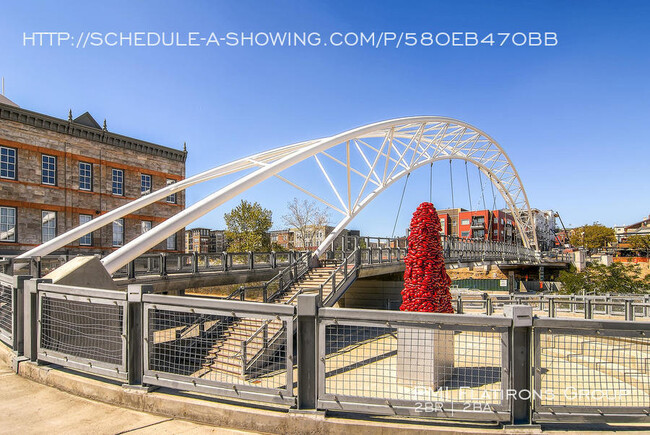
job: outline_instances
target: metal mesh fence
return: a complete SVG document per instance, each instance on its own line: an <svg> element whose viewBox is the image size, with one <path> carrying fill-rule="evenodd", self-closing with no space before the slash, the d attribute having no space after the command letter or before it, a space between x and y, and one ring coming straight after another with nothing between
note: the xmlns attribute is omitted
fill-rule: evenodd
<svg viewBox="0 0 650 435"><path fill-rule="evenodd" d="M647 410L650 405L650 339L640 331L634 331L632 327L628 331L583 330L556 328L543 328L536 332L538 344L536 348L536 400L537 408L545 408L553 411L565 407L591 408L592 412L600 413L605 407L638 407Z"/></svg>
<svg viewBox="0 0 650 435"><path fill-rule="evenodd" d="M89 302L63 297L57 297L42 295L40 310L40 329L39 354L45 357L52 356L62 357L66 361L70 359L95 361L125 368L125 330L124 307L109 301L105 303Z"/></svg>
<svg viewBox="0 0 650 435"><path fill-rule="evenodd" d="M145 304L146 369L144 375L151 375L158 379L172 379L188 381L190 385L227 385L231 392L240 386L255 389L272 389L280 391L286 396L293 396L293 368L287 374L288 352L293 353L293 346L288 346L288 337L293 341L293 334L288 334L287 325L293 327L291 320L281 320L277 317L245 315L172 307L161 308Z"/></svg>
<svg viewBox="0 0 650 435"><path fill-rule="evenodd" d="M451 409L477 405L501 405L507 383L504 367L507 360L505 333L488 327L459 326L448 329L429 324L376 326L337 322L326 324L324 334L326 355L322 364L324 370L323 393L338 402L344 401L343 396L366 399L417 401L421 404L432 401L444 403Z"/></svg>
<svg viewBox="0 0 650 435"><path fill-rule="evenodd" d="M10 345L12 345L13 329L13 287L2 283L0 283L0 339Z"/></svg>

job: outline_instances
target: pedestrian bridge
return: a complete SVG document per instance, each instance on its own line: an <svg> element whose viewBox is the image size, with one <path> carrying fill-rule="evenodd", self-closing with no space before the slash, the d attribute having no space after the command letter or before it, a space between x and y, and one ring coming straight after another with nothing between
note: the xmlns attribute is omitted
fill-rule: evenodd
<svg viewBox="0 0 650 435"><path fill-rule="evenodd" d="M184 254L145 254L133 260L113 274L114 282L122 288L135 283L152 285L155 292L181 293L186 289L267 281L292 264L304 253L297 251L280 252L229 252L205 254L192 253ZM571 262L570 255L541 252L519 245L447 236L441 236L447 269L493 265L509 269L528 266L565 267ZM321 256L329 261L343 261L352 251L341 250L341 246L369 246L359 249L359 279L404 272L404 259L408 251L405 239L365 237L356 239L345 239L335 250L335 243ZM7 259L1 262L4 273L14 274L13 269L20 273L40 278L69 260L67 256L48 256L36 259Z"/></svg>

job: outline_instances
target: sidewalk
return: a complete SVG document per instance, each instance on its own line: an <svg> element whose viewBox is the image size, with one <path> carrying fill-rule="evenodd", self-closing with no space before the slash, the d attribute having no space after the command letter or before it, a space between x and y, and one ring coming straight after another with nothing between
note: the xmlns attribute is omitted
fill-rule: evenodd
<svg viewBox="0 0 650 435"><path fill-rule="evenodd" d="M81 398L29 380L19 376L4 365L0 365L0 434L91 434L95 435L112 434L224 434L231 435L252 433L198 424L186 421L163 417L118 407Z"/></svg>

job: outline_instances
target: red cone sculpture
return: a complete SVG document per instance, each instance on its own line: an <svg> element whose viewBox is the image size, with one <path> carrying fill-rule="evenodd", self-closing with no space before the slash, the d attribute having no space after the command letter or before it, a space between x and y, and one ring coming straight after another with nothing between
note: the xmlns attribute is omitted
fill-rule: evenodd
<svg viewBox="0 0 650 435"><path fill-rule="evenodd" d="M451 303L450 287L451 280L446 272L440 237L441 224L435 208L431 203L425 202L419 205L412 217L408 239L408 253L405 261L404 288L401 293L403 302L400 308L403 311L433 312L440 313L454 313Z"/></svg>

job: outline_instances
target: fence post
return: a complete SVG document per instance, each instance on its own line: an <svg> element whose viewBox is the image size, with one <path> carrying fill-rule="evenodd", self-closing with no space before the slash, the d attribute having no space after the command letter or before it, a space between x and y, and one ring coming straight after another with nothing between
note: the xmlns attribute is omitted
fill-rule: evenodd
<svg viewBox="0 0 650 435"><path fill-rule="evenodd" d="M192 254L192 272L195 274L199 272L198 256L198 252L194 251Z"/></svg>
<svg viewBox="0 0 650 435"><path fill-rule="evenodd" d="M131 260L127 265L127 275L128 279L134 279L136 274L135 271L135 260Z"/></svg>
<svg viewBox="0 0 650 435"><path fill-rule="evenodd" d="M463 306L462 297L459 293L459 295L457 295L457 313L459 314L463 314Z"/></svg>
<svg viewBox="0 0 650 435"><path fill-rule="evenodd" d="M160 257L159 272L161 277L163 277L167 275L167 258L166 254L162 253L161 252Z"/></svg>
<svg viewBox="0 0 650 435"><path fill-rule="evenodd" d="M13 276L13 293L12 297L14 302L13 307L13 341L12 345L15 356L20 356L24 354L24 291L25 281L31 279L32 276L24 275ZM17 373L17 363L16 361L14 369Z"/></svg>
<svg viewBox="0 0 650 435"><path fill-rule="evenodd" d="M222 268L223 272L229 271L228 270L228 256L227 252L222 252Z"/></svg>
<svg viewBox="0 0 650 435"><path fill-rule="evenodd" d="M253 251L249 251L248 255L249 257L248 261L249 265L249 270L253 270L254 268L254 255Z"/></svg>
<svg viewBox="0 0 650 435"><path fill-rule="evenodd" d="M41 278L42 268L41 257L32 257L30 260L30 275L36 278Z"/></svg>
<svg viewBox="0 0 650 435"><path fill-rule="evenodd" d="M126 315L127 327L127 359L128 383L124 386L142 386L142 379L144 362L143 355L144 342L143 331L143 317L142 294L154 292L152 285L129 284L127 288L127 311Z"/></svg>
<svg viewBox="0 0 650 435"><path fill-rule="evenodd" d="M33 362L37 361L38 329L38 317L39 313L38 298L38 291L37 287L38 283L47 282L52 281L38 278L25 281L23 294L24 298L23 306L24 312L24 316L23 331L24 335L23 342L23 353L26 359Z"/></svg>
<svg viewBox="0 0 650 435"><path fill-rule="evenodd" d="M318 295L310 294L302 294L297 297L297 352L298 362L297 369L298 391L297 406L299 410L308 409L315 410L317 405L318 367L319 361L318 356L318 327L317 320L319 304Z"/></svg>
<svg viewBox="0 0 650 435"><path fill-rule="evenodd" d="M589 299L585 299L584 311L584 315L585 319L592 319L593 317L593 310L592 299L588 298Z"/></svg>
<svg viewBox="0 0 650 435"><path fill-rule="evenodd" d="M532 394L531 351L532 307L528 305L508 305L504 307L504 315L512 319L512 326L510 332L510 388L518 393L511 400L511 424L531 424L531 400ZM524 400L522 397L528 397Z"/></svg>
<svg viewBox="0 0 650 435"><path fill-rule="evenodd" d="M548 316L551 318L555 318L556 316L556 302L554 298L549 298L548 303Z"/></svg>
<svg viewBox="0 0 650 435"><path fill-rule="evenodd" d="M634 319L634 308L632 304L632 300L626 300L625 303L625 320L628 321L633 321Z"/></svg>
<svg viewBox="0 0 650 435"><path fill-rule="evenodd" d="M277 263L276 252L274 251L273 250L270 254L270 265L272 269L278 268L277 267Z"/></svg>

